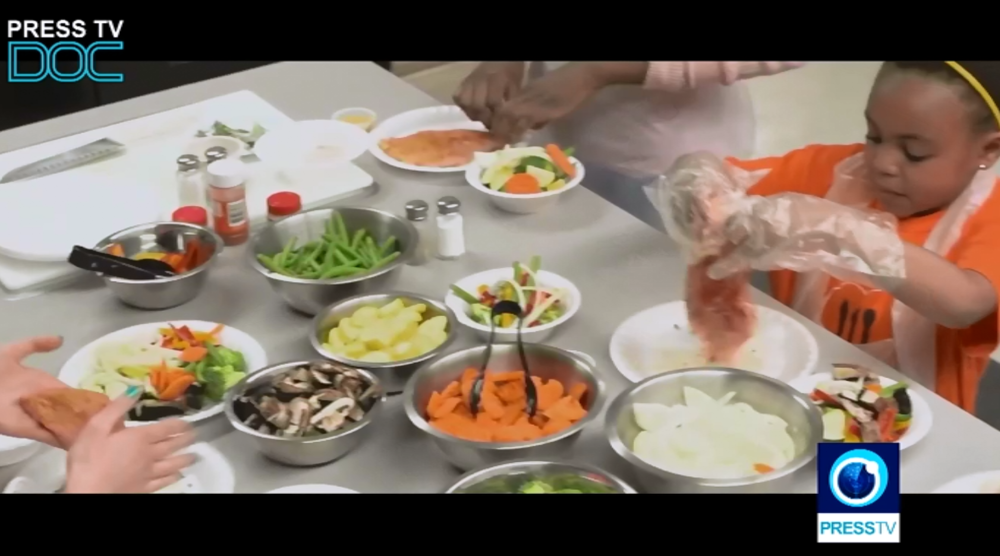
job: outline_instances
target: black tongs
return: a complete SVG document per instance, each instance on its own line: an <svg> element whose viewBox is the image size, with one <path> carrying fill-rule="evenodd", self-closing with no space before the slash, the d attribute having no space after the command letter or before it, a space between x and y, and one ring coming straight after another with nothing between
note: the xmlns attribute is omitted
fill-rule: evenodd
<svg viewBox="0 0 1000 556"><path fill-rule="evenodd" d="M153 259L134 260L109 254L80 246L74 246L72 251L67 260L71 264L81 269L127 280L149 280L172 276L176 274L170 265L162 261Z"/></svg>
<svg viewBox="0 0 1000 556"><path fill-rule="evenodd" d="M491 357L497 317L508 314L513 315L518 319L516 340L519 355L525 377L526 403L527 414L532 417L535 415L537 403L537 392L529 370L528 363L522 339L523 312L520 306L514 301L500 301L493 306L490 319L490 335L484 354L482 365L472 387L470 397L470 410L474 416L478 411L485 378L485 373Z"/></svg>

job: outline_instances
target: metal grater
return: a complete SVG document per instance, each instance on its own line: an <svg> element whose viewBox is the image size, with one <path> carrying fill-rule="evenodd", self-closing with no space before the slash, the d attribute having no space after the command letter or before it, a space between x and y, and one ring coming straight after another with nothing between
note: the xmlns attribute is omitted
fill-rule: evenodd
<svg viewBox="0 0 1000 556"><path fill-rule="evenodd" d="M7 183L56 173L96 161L124 151L126 147L122 144L110 139L105 138L54 156L48 157L33 163L19 167L7 173L0 179L0 183Z"/></svg>

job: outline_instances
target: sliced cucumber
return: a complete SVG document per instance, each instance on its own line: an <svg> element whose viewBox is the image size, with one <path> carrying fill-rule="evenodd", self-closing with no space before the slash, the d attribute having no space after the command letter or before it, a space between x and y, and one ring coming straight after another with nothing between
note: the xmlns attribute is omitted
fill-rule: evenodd
<svg viewBox="0 0 1000 556"><path fill-rule="evenodd" d="M845 431L847 420L847 416L844 411L837 409L828 409L823 415L822 419L824 427L824 441L831 442L840 442L845 440Z"/></svg>

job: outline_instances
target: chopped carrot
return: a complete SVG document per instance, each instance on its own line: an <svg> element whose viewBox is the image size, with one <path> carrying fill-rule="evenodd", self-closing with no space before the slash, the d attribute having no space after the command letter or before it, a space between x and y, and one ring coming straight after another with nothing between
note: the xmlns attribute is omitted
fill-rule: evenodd
<svg viewBox="0 0 1000 556"><path fill-rule="evenodd" d="M183 257L183 255L176 253L170 253L165 255L161 260L166 263L177 273L182 273L183 271L180 267Z"/></svg>
<svg viewBox="0 0 1000 556"><path fill-rule="evenodd" d="M120 244L115 243L106 248L106 252L111 255L121 257L125 257L125 254L124 250Z"/></svg>
<svg viewBox="0 0 1000 556"><path fill-rule="evenodd" d="M583 398L586 394L588 390L587 384L580 382L582 383L577 383L570 387L568 395L579 402L582 402Z"/></svg>
<svg viewBox="0 0 1000 556"><path fill-rule="evenodd" d="M765 464L757 463L753 465L755 471L761 474L768 473L774 471L774 468Z"/></svg>
<svg viewBox="0 0 1000 556"><path fill-rule="evenodd" d="M157 395L161 400L168 401L174 400L183 395L190 385L196 382L196 377L190 373L184 373L182 374L176 374L171 377L171 382Z"/></svg>
<svg viewBox="0 0 1000 556"><path fill-rule="evenodd" d="M503 188L503 192L514 194L532 194L542 192L540 184L537 178L530 174L520 173L512 176L506 181Z"/></svg>
<svg viewBox="0 0 1000 556"><path fill-rule="evenodd" d="M203 347L197 346L195 347L189 347L182 351L180 355L180 360L187 363L195 363L205 358L209 351Z"/></svg>
<svg viewBox="0 0 1000 556"><path fill-rule="evenodd" d="M569 158L558 145L552 144L545 145L545 151L549 156L557 167L571 178L575 177L576 173L576 169L575 166Z"/></svg>
<svg viewBox="0 0 1000 556"><path fill-rule="evenodd" d="M866 389L875 393L881 393L882 391L882 386L876 383L866 384L865 387Z"/></svg>
<svg viewBox="0 0 1000 556"><path fill-rule="evenodd" d="M459 380L451 382L440 391L432 393L425 407L425 414L432 427L446 434L475 442L524 442L559 433L587 415L587 411L580 402L587 390L585 385L577 384L567 392L564 384L557 380L532 376L538 396L538 412L533 416L528 416L523 371L486 372L477 413L473 416L469 403L472 386L478 376L478 369L470 368L465 370Z"/></svg>

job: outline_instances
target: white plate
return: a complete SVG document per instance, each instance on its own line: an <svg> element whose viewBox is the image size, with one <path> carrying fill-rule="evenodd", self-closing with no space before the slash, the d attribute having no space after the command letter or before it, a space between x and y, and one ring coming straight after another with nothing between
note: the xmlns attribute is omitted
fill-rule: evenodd
<svg viewBox="0 0 1000 556"><path fill-rule="evenodd" d="M563 302L566 310L560 318L547 324L522 329L522 341L536 343L541 342L550 335L555 328L566 322L576 314L582 303L582 295L577 287L567 279L543 269L537 274L542 287L568 289L567 297ZM490 328L473 320L469 315L469 305L449 289L445 297L445 304L455 313L459 323L475 331L480 338L488 341ZM475 296L478 286L485 285L490 286L502 279L510 278L514 272L511 266L481 272L458 280L455 285ZM501 329L497 328L495 340L499 342L516 342L516 329Z"/></svg>
<svg viewBox="0 0 1000 556"><path fill-rule="evenodd" d="M912 389L907 389L912 405L911 426L898 442L900 451L904 450L914 445L928 435L933 423L933 415L930 408L924 399ZM801 377L788 383L793 387L804 394L810 394L819 383L833 381L831 373L817 373L817 374ZM887 387L897 383L895 380L885 377L880 377L880 382L883 387Z"/></svg>
<svg viewBox="0 0 1000 556"><path fill-rule="evenodd" d="M957 478L934 490L932 494L1000 494L1000 474L1000 470L972 474ZM983 492L984 487L989 488L992 492Z"/></svg>
<svg viewBox="0 0 1000 556"><path fill-rule="evenodd" d="M37 441L0 435L0 467L14 465L23 461L34 455L43 445Z"/></svg>
<svg viewBox="0 0 1000 556"><path fill-rule="evenodd" d="M306 484L280 488L267 492L269 494L356 494L359 492L356 491L332 485L320 484Z"/></svg>
<svg viewBox="0 0 1000 556"><path fill-rule="evenodd" d="M133 326L108 334L88 344L76 353L64 364L59 373L58 378L72 387L77 387L93 368L94 353L97 347L106 343L127 341L131 338L139 337L172 325L178 327L186 326L193 331L209 331L216 327L216 323L201 321L189 321L180 320L151 323ZM267 356L263 347L248 334L226 325L218 337L222 345L242 353L246 362L248 375L268 366ZM193 414L182 417L184 421L195 423L222 413L223 407L221 402ZM152 423L146 422L127 421L127 426L139 426Z"/></svg>
<svg viewBox="0 0 1000 556"><path fill-rule="evenodd" d="M558 201L556 197L580 184L585 176L585 167L574 157L569 158L576 168L576 176L561 189L532 194L514 194L497 191L482 183L481 176L485 168L474 162L467 166L465 173L466 181L474 188L490 196L491 202L500 209L517 214L533 214L543 210Z"/></svg>
<svg viewBox="0 0 1000 556"><path fill-rule="evenodd" d="M399 168L418 172L441 173L464 172L469 165L443 168L412 165L397 160L386 154L378 144L383 139L407 136L421 131L434 130L452 130L461 129L487 131L483 123L470 120L458 106L436 106L401 113L386 120L380 124L371 132L372 142L370 149L371 154L384 163Z"/></svg>
<svg viewBox="0 0 1000 556"><path fill-rule="evenodd" d="M615 330L610 342L610 356L617 369L631 382L639 382L653 375L679 369L710 365L701 354L700 342L689 327L685 301L675 301L650 308L631 316ZM754 335L743 347L737 357L734 367L763 374L786 382L814 371L818 361L818 348L816 340L802 324L782 312L755 304L758 321Z"/></svg>
<svg viewBox="0 0 1000 556"><path fill-rule="evenodd" d="M85 172L68 171L36 179L4 184L0 189L0 253L16 259L41 262L65 262L74 245L92 247L105 237L131 226L159 220L161 216L159 192L149 183L136 183L106 175L89 174Z"/></svg>
<svg viewBox="0 0 1000 556"><path fill-rule="evenodd" d="M195 454L197 458L192 466L182 471L182 480L159 492L168 493L201 494L226 494L234 492L235 478L232 468L224 456L208 444L198 442L182 452ZM4 488L3 494L26 493L55 493L64 488L66 481L66 451L48 447L47 450L29 465Z"/></svg>
<svg viewBox="0 0 1000 556"><path fill-rule="evenodd" d="M358 158L368 149L371 143L371 136L358 126L335 120L309 120L296 122L267 132L255 143L254 152L263 163L285 170L312 169L326 169L346 164ZM311 160L308 155L318 147L335 149L321 159Z"/></svg>

